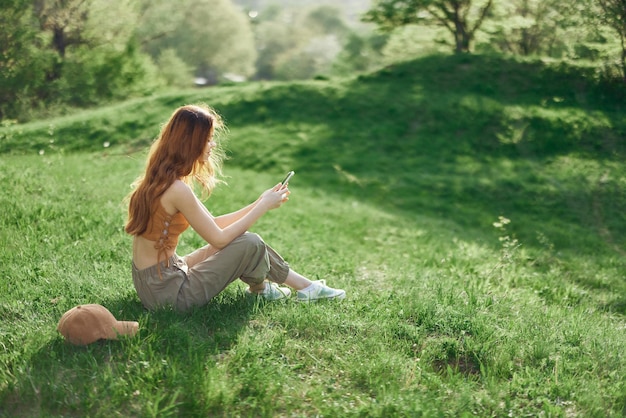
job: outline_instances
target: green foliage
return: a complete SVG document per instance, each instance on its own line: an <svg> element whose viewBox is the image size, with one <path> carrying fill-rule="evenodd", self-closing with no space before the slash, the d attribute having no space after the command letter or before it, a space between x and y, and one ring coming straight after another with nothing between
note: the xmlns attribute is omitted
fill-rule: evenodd
<svg viewBox="0 0 626 418"><path fill-rule="evenodd" d="M33 10L43 33L49 36L49 43L41 47L56 53L56 60L46 71L47 80L51 83L50 94L53 100L58 99L71 102L90 102L95 99L108 98L115 95L117 88L130 88L133 84L140 85L143 79L129 75L133 70L127 67L136 66L136 49L132 43L132 28L136 20L135 8L129 0L116 0L112 3L104 0L70 0L63 2L45 0L35 3Z"/></svg>
<svg viewBox="0 0 626 418"><path fill-rule="evenodd" d="M31 15L32 11L28 0L13 0L7 2L0 11L0 119L15 119L22 115L27 114L30 107L36 105L36 96L44 87L46 82L45 73L53 58L51 54L43 53L38 48L43 39L34 29Z"/></svg>
<svg viewBox="0 0 626 418"><path fill-rule="evenodd" d="M166 85L181 88L189 87L193 78L193 68L180 59L174 49L166 49L161 51L157 59L158 71L161 77L165 79Z"/></svg>
<svg viewBox="0 0 626 418"><path fill-rule="evenodd" d="M527 56L546 56L556 58L565 58L581 60L604 61L611 60L619 49L619 45L607 31L607 26L597 24L595 17L601 11L596 3L583 0L571 2L527 0L517 0L509 2L496 4L492 13L481 29L486 35L478 35L476 49L480 51L493 50Z"/></svg>
<svg viewBox="0 0 626 418"><path fill-rule="evenodd" d="M455 53L469 52L476 33L491 10L493 5L493 0L377 0L369 11L363 17L363 21L375 23L384 31L391 31L399 27L412 24L430 24L443 27L453 35L454 41L454 49Z"/></svg>
<svg viewBox="0 0 626 418"><path fill-rule="evenodd" d="M389 36L388 40L381 51L385 65L393 65L394 63L411 60L416 58L434 54L447 54L452 48L446 29L427 26L407 25L393 31Z"/></svg>
<svg viewBox="0 0 626 418"><path fill-rule="evenodd" d="M367 22L376 23L383 31L390 31L398 27L409 24L413 24L425 21L425 16L419 13L430 4L429 2L408 0L381 0L374 3L374 7L365 13L363 20Z"/></svg>
<svg viewBox="0 0 626 418"><path fill-rule="evenodd" d="M257 43L260 53L257 62L256 79L296 80L301 79L309 79L332 72L345 75L367 68L375 61L375 56L365 57L366 52L371 53L375 51L359 42L361 38L346 24L338 8L323 5L318 7L280 10L275 7L269 7L261 11L254 20Z"/></svg>
<svg viewBox="0 0 626 418"><path fill-rule="evenodd" d="M114 99L126 98L152 91L158 84L152 73L152 66L136 47L132 39L132 29L136 19L133 3L125 0L107 1L99 0L58 2L48 1L32 2L15 0L3 7L0 17L5 23L0 32L7 42L3 42L3 63L0 67L0 84L3 97L0 106L0 118L26 120L34 116L43 114L54 106L84 106Z"/></svg>
<svg viewBox="0 0 626 418"><path fill-rule="evenodd" d="M228 0L209 0L193 1L187 0L181 2L159 1L143 1L142 12L136 32L146 51L155 59L165 50L175 50L177 55L194 71L195 75L208 78L215 84L225 72L246 76L253 75L256 55L252 30L248 18Z"/></svg>
<svg viewBox="0 0 626 418"><path fill-rule="evenodd" d="M388 67L376 73L339 81L251 84L165 94L58 119L0 127L0 232L3 278L0 283L0 416L474 416L621 416L626 411L624 337L626 308L624 270L626 194L624 190L624 87L598 78L591 69L484 56L433 56ZM205 101L219 110L230 127L228 185L220 186L205 204L215 215L237 209L293 168L290 203L262 218L254 228L300 272L346 289L349 297L341 303L301 306L292 301L271 304L245 298L243 283L234 283L208 305L183 316L167 309L144 312L130 281L131 240L122 231L126 210L121 202L144 165L144 150L176 105ZM103 303L120 319L138 319L141 329L137 338L102 342L83 348L66 345L54 328L63 312L78 303ZM203 243L190 230L180 237L181 255Z"/></svg>
<svg viewBox="0 0 626 418"><path fill-rule="evenodd" d="M597 1L600 6L603 13L601 14L600 19L602 21L614 30L621 44L621 53L620 62L624 81L626 81L626 2L619 0L599 0Z"/></svg>
<svg viewBox="0 0 626 418"><path fill-rule="evenodd" d="M72 60L65 63L64 70L65 76L59 83L58 94L64 101L70 104L80 106L97 104L107 100L121 100L125 98L144 95L160 87L155 68L151 60L140 52L133 43L129 43L125 49L121 51L102 49L97 51L91 50L81 50L76 52Z"/></svg>
<svg viewBox="0 0 626 418"><path fill-rule="evenodd" d="M605 67L604 71L607 76L614 77L616 72L623 79L626 56L624 52L624 4L619 0L578 0L567 2L558 1L516 0L505 2L480 1L378 0L363 17L364 21L375 23L382 30L396 35L385 56L411 58L439 51L443 45L452 44L456 52L509 53L525 56L546 56L554 58L599 62ZM453 43L441 36L436 27L442 28L453 35Z"/></svg>
<svg viewBox="0 0 626 418"><path fill-rule="evenodd" d="M342 76L350 76L356 73L360 73L377 70L381 68L381 60L382 50L387 41L387 36L375 33L362 35L352 31L347 37L342 49L333 64L332 74Z"/></svg>

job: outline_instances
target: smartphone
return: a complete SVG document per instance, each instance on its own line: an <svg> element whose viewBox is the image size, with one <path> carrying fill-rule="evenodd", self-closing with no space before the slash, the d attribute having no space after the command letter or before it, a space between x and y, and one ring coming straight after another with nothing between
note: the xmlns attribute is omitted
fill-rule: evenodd
<svg viewBox="0 0 626 418"><path fill-rule="evenodd" d="M289 171L284 179L282 180L281 185L283 185L284 186L291 178L295 173L294 171Z"/></svg>

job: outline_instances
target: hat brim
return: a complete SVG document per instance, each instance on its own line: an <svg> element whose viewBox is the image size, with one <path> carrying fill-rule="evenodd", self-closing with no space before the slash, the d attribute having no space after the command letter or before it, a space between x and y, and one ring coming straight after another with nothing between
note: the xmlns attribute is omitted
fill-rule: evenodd
<svg viewBox="0 0 626 418"><path fill-rule="evenodd" d="M139 323L135 321L116 321L113 325L109 339L117 339L118 336L131 336L129 337L135 336L138 331Z"/></svg>

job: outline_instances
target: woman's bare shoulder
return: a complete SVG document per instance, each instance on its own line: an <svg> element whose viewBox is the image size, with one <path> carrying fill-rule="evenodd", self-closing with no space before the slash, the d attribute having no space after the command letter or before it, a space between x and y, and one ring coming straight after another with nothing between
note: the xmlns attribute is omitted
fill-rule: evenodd
<svg viewBox="0 0 626 418"><path fill-rule="evenodd" d="M161 197L161 203L168 213L174 213L180 210L180 205L195 200L195 195L189 186L181 180L175 180L168 188Z"/></svg>
<svg viewBox="0 0 626 418"><path fill-rule="evenodd" d="M191 189L186 183L181 180L175 180L166 191L166 193L169 193L178 196L193 195L193 191Z"/></svg>

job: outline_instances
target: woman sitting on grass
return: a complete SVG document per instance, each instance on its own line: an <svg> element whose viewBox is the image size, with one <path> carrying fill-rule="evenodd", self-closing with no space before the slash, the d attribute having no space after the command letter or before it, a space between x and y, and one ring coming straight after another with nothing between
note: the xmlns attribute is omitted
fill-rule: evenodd
<svg viewBox="0 0 626 418"><path fill-rule="evenodd" d="M308 302L324 299L343 299L346 291L327 287L323 280L312 281L292 270L284 260L256 234L247 232L260 217L270 210L281 207L288 199L290 193L287 184L278 184L262 193L256 201L235 212L215 217L205 207L192 190L193 182L200 184L209 195L218 181L216 177L220 172L222 158L214 138L215 130L222 127L220 118L213 110L203 105L190 105L177 108L151 147L145 172L135 183L136 188L130 195L128 218L125 231L134 236L132 274L134 285L141 301L147 309L170 305L181 311L206 304L238 277L248 284L247 293L260 295L269 300L283 299L291 295L290 288L277 286L283 284L297 290L297 301ZM179 235L190 226L209 244L183 257L178 256L176 252Z"/></svg>

